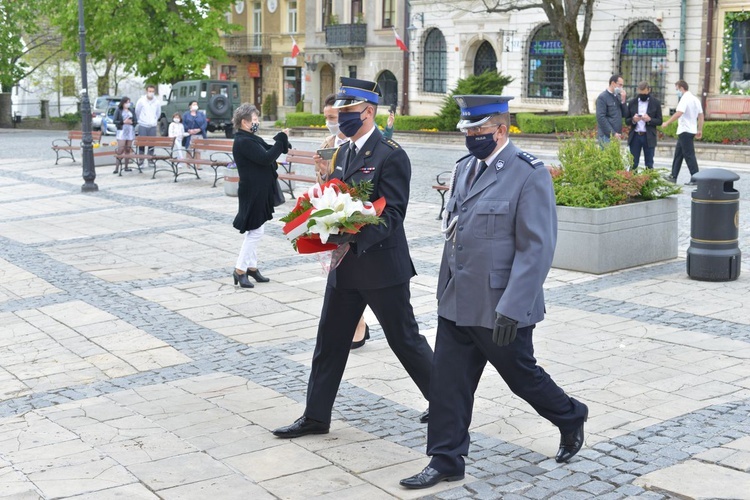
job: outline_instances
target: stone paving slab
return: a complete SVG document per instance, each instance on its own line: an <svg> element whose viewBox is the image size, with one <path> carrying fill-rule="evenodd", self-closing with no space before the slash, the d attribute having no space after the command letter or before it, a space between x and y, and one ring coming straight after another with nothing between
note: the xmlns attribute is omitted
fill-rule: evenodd
<svg viewBox="0 0 750 500"><path fill-rule="evenodd" d="M686 277L684 257L689 240L690 192L679 195L680 257L676 260L600 276L553 269L546 283L548 317L535 329L537 359L565 389L591 406L585 449L569 465L552 461L559 440L557 431L509 392L496 373L485 369L476 396L467 479L421 492L399 488L398 480L424 468L425 427L415 420L427 405L388 347L375 317L366 311L373 338L350 357L334 411L331 434L284 441L268 431L301 415L325 280L319 256L296 256L275 220L269 223L259 251L264 272L273 280L248 291L234 287L229 276L242 238L230 227L237 201L210 187L213 179L151 179L149 173L112 176L110 168L98 169L99 193L81 195L80 163L54 167L47 156L0 160L0 497L19 498L374 498L667 498L693 495L684 479L726 474L740 484L750 476L750 317L747 273L728 283L697 282ZM433 344L437 320L434 294L442 246L435 195L430 186L436 173L450 167L434 161L436 146L408 145L414 172L410 207L405 226L418 275L412 281L412 302L422 334ZM733 494L718 483L714 491L694 493L716 498ZM743 177L738 185L744 212L750 182ZM740 216L740 246L744 251L749 227ZM446 148L445 156L455 157L460 148ZM9 136L0 133L0 150Z"/></svg>

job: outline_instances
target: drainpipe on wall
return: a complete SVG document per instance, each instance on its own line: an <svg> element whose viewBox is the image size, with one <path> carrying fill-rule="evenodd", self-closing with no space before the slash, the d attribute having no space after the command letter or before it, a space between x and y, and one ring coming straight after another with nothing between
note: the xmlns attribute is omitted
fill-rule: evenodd
<svg viewBox="0 0 750 500"><path fill-rule="evenodd" d="M404 17L404 43L409 51L403 51L403 66L402 91L403 97L402 102L401 115L409 115L409 79L410 45L410 34L408 28L410 24L410 2L405 0Z"/></svg>
<svg viewBox="0 0 750 500"><path fill-rule="evenodd" d="M679 79L684 81L685 46L686 30L686 20L687 0L681 0L680 28L679 62ZM708 0L709 2L712 0Z"/></svg>
<svg viewBox="0 0 750 500"><path fill-rule="evenodd" d="M704 77L701 101L705 113L706 111L706 104L708 91L710 83L711 58L712 52L713 27L714 23L714 12L715 0L707 0L708 3L706 38L706 49L704 72Z"/></svg>

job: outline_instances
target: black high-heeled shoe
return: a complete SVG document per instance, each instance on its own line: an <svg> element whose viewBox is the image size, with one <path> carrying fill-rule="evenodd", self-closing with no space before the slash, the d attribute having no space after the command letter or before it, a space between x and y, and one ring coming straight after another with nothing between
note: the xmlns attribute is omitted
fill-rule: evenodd
<svg viewBox="0 0 750 500"><path fill-rule="evenodd" d="M365 345L366 341L370 339L369 327L370 326L366 324L364 337L361 340L357 341L353 341L350 348L352 350L359 348Z"/></svg>
<svg viewBox="0 0 750 500"><path fill-rule="evenodd" d="M247 274L240 274L235 270L233 273L233 279L235 285L239 284L243 288L253 288L255 285L248 280Z"/></svg>
<svg viewBox="0 0 750 500"><path fill-rule="evenodd" d="M265 283L270 281L270 279L265 277L261 275L260 271L258 269L254 270L254 271L248 268L246 271L247 275L252 277L257 281L255 282Z"/></svg>

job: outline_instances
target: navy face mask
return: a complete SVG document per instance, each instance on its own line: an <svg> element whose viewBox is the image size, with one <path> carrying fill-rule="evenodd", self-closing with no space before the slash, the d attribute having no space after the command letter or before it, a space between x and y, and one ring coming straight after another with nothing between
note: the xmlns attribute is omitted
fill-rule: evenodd
<svg viewBox="0 0 750 500"><path fill-rule="evenodd" d="M466 141L466 147L473 156L481 160L485 159L490 156L497 146L497 143L494 139L494 132L487 134L470 136L472 135L467 135L465 139Z"/></svg>
<svg viewBox="0 0 750 500"><path fill-rule="evenodd" d="M357 112L340 112L338 119L339 130L347 137L352 137L359 131L363 124L363 120L361 119L361 115L365 110Z"/></svg>

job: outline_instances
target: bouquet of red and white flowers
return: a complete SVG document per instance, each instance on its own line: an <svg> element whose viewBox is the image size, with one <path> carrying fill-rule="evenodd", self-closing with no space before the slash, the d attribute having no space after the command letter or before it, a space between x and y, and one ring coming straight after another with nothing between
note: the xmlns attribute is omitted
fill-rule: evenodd
<svg viewBox="0 0 750 500"><path fill-rule="evenodd" d="M379 216L385 207L386 201L382 197L374 202L367 201L372 191L372 182L366 181L350 186L338 179L334 179L321 185L314 185L302 196L298 198L295 208L280 220L286 223L282 230L292 242L299 253L313 253L336 249L338 245L328 242L329 236L347 233L356 234L364 225L385 223Z"/></svg>

